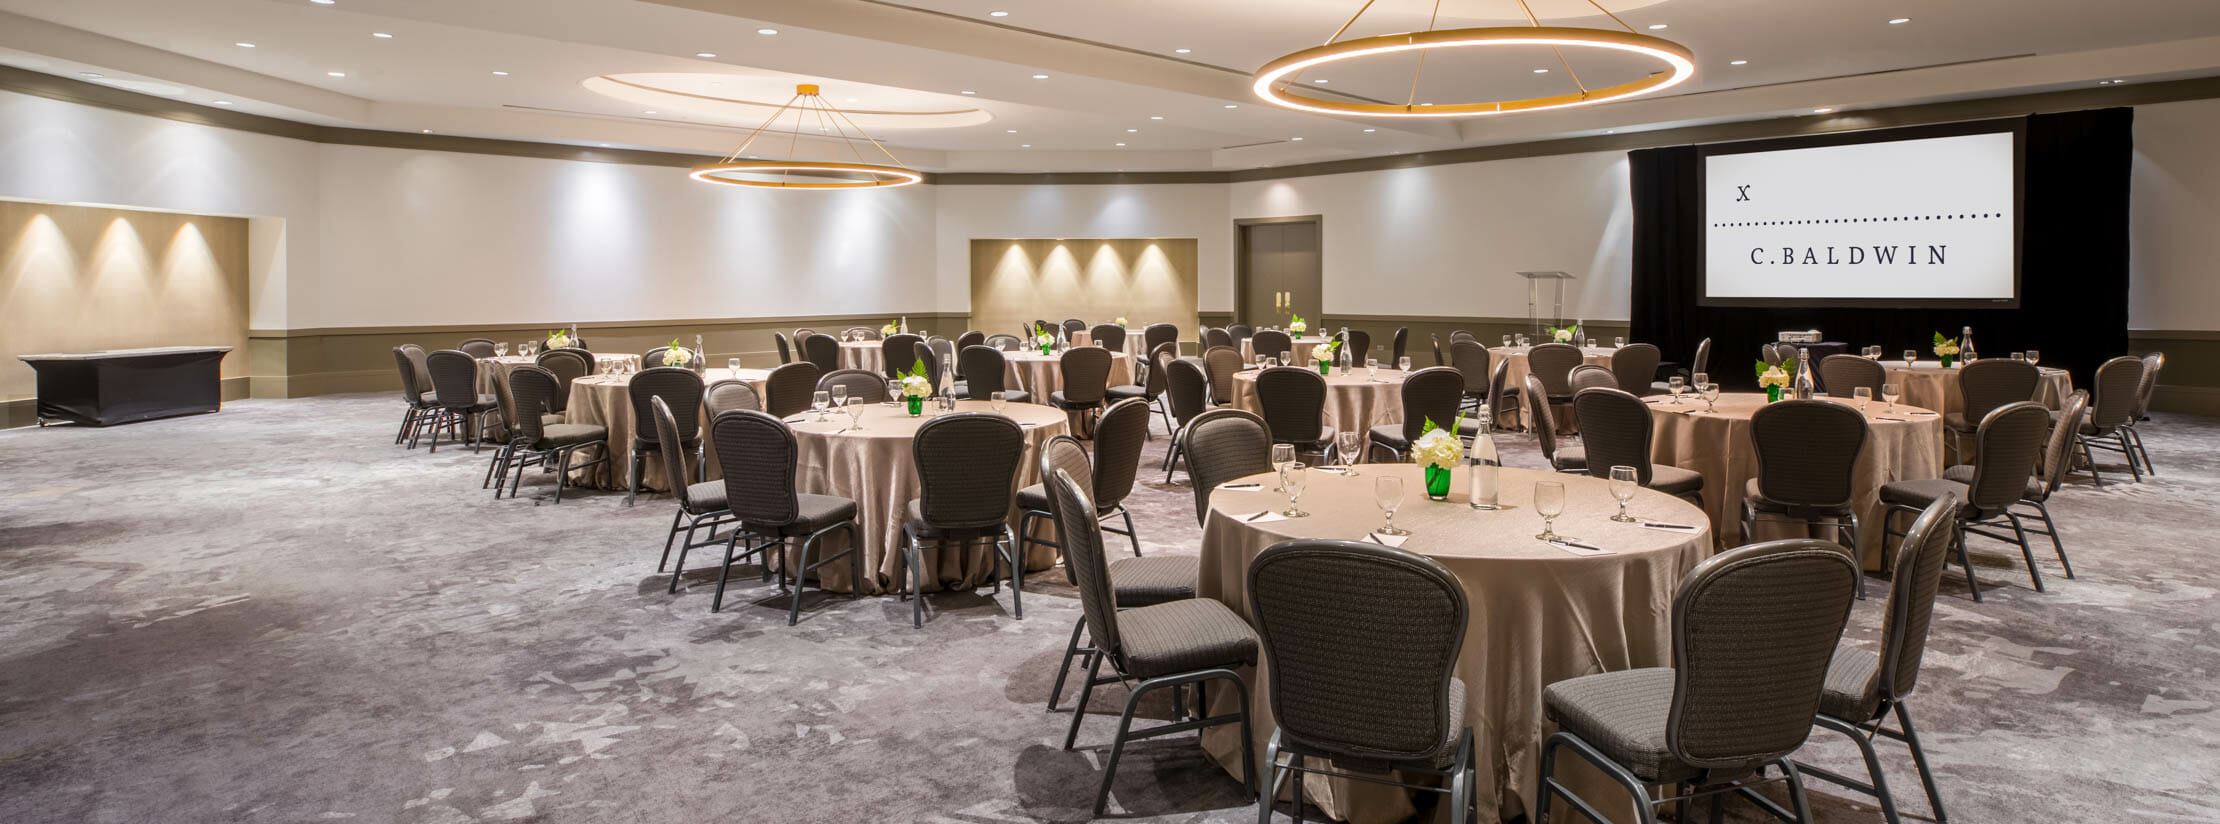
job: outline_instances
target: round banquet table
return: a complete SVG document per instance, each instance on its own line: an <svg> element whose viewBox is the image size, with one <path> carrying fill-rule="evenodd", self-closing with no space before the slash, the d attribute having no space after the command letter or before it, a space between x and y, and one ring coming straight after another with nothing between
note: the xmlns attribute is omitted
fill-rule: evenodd
<svg viewBox="0 0 2220 824"><path fill-rule="evenodd" d="M1301 504L1310 517L1254 522L1242 519L1261 510L1288 506L1269 473L1240 480L1263 483L1263 491L1213 491L1202 544L1197 596L1218 599L1247 618L1246 573L1249 563L1269 545L1294 538L1363 540L1384 521L1372 495L1376 475L1395 474L1404 477L1406 496L1395 522L1414 533L1401 548L1438 560L1456 577L1468 596L1469 624L1455 671L1466 687L1466 720L1475 730L1478 807L1485 822L1531 814L1541 744L1546 735L1541 693L1549 683L1584 675L1671 663L1670 613L1678 583L1711 552L1712 538L1697 507L1666 494L1640 489L1627 508L1633 516L1692 526L1688 531L1667 531L1606 520L1617 509L1606 480L1511 468L1502 469L1498 512L1468 508L1466 469L1454 470L1450 502L1425 499L1420 466L1405 464L1364 464L1356 477L1313 471ZM1359 823L1403 821L1414 812L1405 790L1311 774L1303 788L1330 816ZM1566 484L1566 508L1557 521L1557 532L1607 550L1607 554L1580 555L1534 538L1543 522L1531 505L1534 484L1545 479ZM1263 667L1249 677L1256 752L1261 753L1274 728ZM1206 728L1202 743L1211 756L1237 777L1241 750L1236 725ZM1589 799L1624 798L1594 785L1593 777L1579 783ZM1232 697L1222 688L1211 695L1212 712L1232 711ZM1560 759L1560 775L1566 775L1575 759Z"/></svg>
<svg viewBox="0 0 2220 824"><path fill-rule="evenodd" d="M1041 354L1037 349L1004 352L1006 370L1004 380L1004 388L1027 392L1031 403L1048 405L1051 393L1063 389L1063 382L1060 364L1062 353ZM1105 387L1133 384L1132 359L1124 352L1113 352L1111 366Z"/></svg>
<svg viewBox="0 0 2220 824"><path fill-rule="evenodd" d="M1324 426L1340 431L1368 432L1372 427L1403 423L1401 389L1409 373L1387 368L1379 369L1376 376L1368 376L1365 369L1357 367L1344 376L1338 368L1326 378L1327 392L1324 409ZM1262 416L1263 407L1256 389L1256 381L1261 369L1237 372L1233 378L1232 406Z"/></svg>
<svg viewBox="0 0 2220 824"><path fill-rule="evenodd" d="M1301 336L1292 338L1290 350L1296 359L1307 362L1312 348L1329 342L1329 338L1322 336ZM1253 336L1239 341L1239 348L1244 361L1252 363L1256 361L1259 354L1253 351ZM1260 354L1278 359L1281 353L1272 352Z"/></svg>
<svg viewBox="0 0 2220 824"><path fill-rule="evenodd" d="M932 415L911 418L902 406L867 403L860 430L849 430L846 416L832 416L820 423L811 411L787 419L799 445L796 482L799 492L847 497L859 503L859 530L865 545L864 567L876 576L862 587L866 595L900 591L907 587L903 525L909 501L919 496L920 485L911 446L916 432ZM988 581L996 565L994 550L985 541L974 541L963 552L939 551L929 545L924 548L926 562L935 568L925 579L930 589L967 589ZM1007 404L1003 413L1023 426L1026 444L1014 489L1039 483L1036 455L1043 444L1068 430L1065 415L1054 409L1031 404ZM825 589L838 592L853 591L846 564L829 564L817 570ZM1033 543L1024 557L1027 572L1048 570L1059 560L1056 548ZM957 412L992 412L990 401L958 401ZM844 549L847 538L837 533L827 538L823 558ZM1009 521L1015 528L1018 513L1013 500ZM1035 533L1048 538L1044 524Z"/></svg>
<svg viewBox="0 0 2220 824"><path fill-rule="evenodd" d="M498 379L505 381L509 373L517 366L537 363L537 356L510 355L480 360L482 367L477 374L477 391L481 394L494 394L493 381ZM638 368L640 356L636 354L605 354L588 352L589 356L594 360L596 375L606 370L614 363L624 364L634 369Z"/></svg>
<svg viewBox="0 0 2220 824"><path fill-rule="evenodd" d="M1740 536L1739 520L1748 481L1759 474L1758 458L1749 434L1752 415L1768 404L1764 394L1731 393L1719 396L1715 411L1707 412L1701 399L1684 398L1677 406L1665 397L1647 398L1653 421L1652 461L1695 471L1704 476L1703 499L1713 529L1733 546L1750 540L1806 536L1799 523L1761 518L1756 521L1757 536ZM1868 570L1882 569L1883 506L1878 497L1880 486L1893 481L1940 478L1944 467L1942 417L1936 412L1899 403L1892 408L1876 399L1864 411L1870 434L1854 468L1853 491L1860 523L1859 549ZM1824 539L1837 537L1831 528L1814 528L1809 536ZM1855 407L1854 400L1820 398Z"/></svg>
<svg viewBox="0 0 2220 824"><path fill-rule="evenodd" d="M1524 377L1529 373L1528 354L1533 347L1509 347L1495 346L1488 349L1492 358L1507 360L1509 364L1506 373L1506 379L1511 387L1517 388L1524 387ZM1584 363L1610 368L1612 364L1612 357L1616 348L1600 347L1581 347ZM1636 388L1627 390L1640 394ZM1638 389L1646 391L1646 386ZM1443 354L1449 354L1446 348Z"/></svg>
<svg viewBox="0 0 2220 824"><path fill-rule="evenodd" d="M1958 386L1959 368L1943 368L1939 361L1928 360L1914 361L1908 369L1902 360L1884 361L1889 381L1899 385L1899 402L1946 413L1963 412L1963 402ZM2050 367L2038 367L2041 378L2032 399L2053 410L2073 391L2071 375L2067 370Z"/></svg>
<svg viewBox="0 0 2220 824"><path fill-rule="evenodd" d="M1133 359L1146 359L1146 345L1141 331L1144 327L1129 328L1122 349L1124 354ZM1084 346L1095 345L1090 332L1085 330L1071 333L1070 339L1072 346Z"/></svg>
<svg viewBox="0 0 2220 824"><path fill-rule="evenodd" d="M840 341L839 362L842 369L859 369L884 374L883 367L884 358L881 340L866 340L864 341Z"/></svg>
<svg viewBox="0 0 2220 824"><path fill-rule="evenodd" d="M635 419L628 388L632 376L592 375L573 380L565 419L570 423L599 425L608 428L610 461L605 474L598 478L590 471L573 471L572 484L623 489L627 483L632 440L639 424ZM722 380L737 379L746 382L761 395L770 370L713 368L703 371L704 387ZM644 490L668 491L661 455L652 453L643 464L640 484ZM701 429L705 446L707 479L721 478L713 445L707 445L708 413L704 408L701 414Z"/></svg>

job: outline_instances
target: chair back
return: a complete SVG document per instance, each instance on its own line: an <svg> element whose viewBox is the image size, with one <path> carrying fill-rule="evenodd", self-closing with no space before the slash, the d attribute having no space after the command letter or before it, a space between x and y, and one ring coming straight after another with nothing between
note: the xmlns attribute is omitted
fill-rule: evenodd
<svg viewBox="0 0 2220 824"><path fill-rule="evenodd" d="M641 355L641 368L660 368L666 366L665 361L668 354L674 347L662 346L647 351ZM675 347L678 351L685 352L692 356L684 367L674 367L695 370L705 367L701 355L683 346Z"/></svg>
<svg viewBox="0 0 2220 824"><path fill-rule="evenodd" d="M805 361L786 364L773 369L765 381L763 410L775 419L782 419L809 409L821 372L815 364Z"/></svg>
<svg viewBox="0 0 2220 824"><path fill-rule="evenodd" d="M681 509L690 509L692 505L689 492L689 481L684 461L678 457L684 454L685 444L675 413L663 397L656 396L649 399L655 435L666 476L666 481Z"/></svg>
<svg viewBox="0 0 2220 824"><path fill-rule="evenodd" d="M1371 345L1369 333L1360 329L1351 329L1346 332L1345 342L1342 350L1349 363L1352 367L1362 367L1368 358Z"/></svg>
<svg viewBox="0 0 2220 824"><path fill-rule="evenodd" d="M1847 405L1823 400L1786 400L1760 408L1750 419L1750 435L1758 464L1759 492L1766 501L1788 508L1790 515L1802 516L1812 511L1845 512L1855 495L1853 474L1860 455L1871 435L1865 415Z"/></svg>
<svg viewBox="0 0 2220 824"><path fill-rule="evenodd" d="M1491 428L1504 418L1505 402L1506 395L1519 389L1509 385L1508 368L1511 360L1507 357L1496 360L1491 371L1487 401L1491 417L1490 422Z"/></svg>
<svg viewBox="0 0 2220 824"><path fill-rule="evenodd" d="M1880 667L1875 675L1880 688L1879 694L1892 700L1904 698L1915 689L1941 577L1960 528L1956 513L1959 504L1954 494L1946 494L1923 510L1905 535L1895 557L1881 633ZM1845 719L1857 724L1870 719Z"/></svg>
<svg viewBox="0 0 2220 824"><path fill-rule="evenodd" d="M752 385L739 379L726 379L710 384L705 391L703 402L706 415L712 419L723 412L742 409L759 411L763 409L762 398Z"/></svg>
<svg viewBox="0 0 2220 824"><path fill-rule="evenodd" d="M422 402L422 394L425 390L419 382L416 369L403 348L398 346L392 348L401 381L401 391L406 402L413 406Z"/></svg>
<svg viewBox="0 0 2220 824"><path fill-rule="evenodd" d="M2148 410L2165 360L2164 352L2152 352L2143 356L2144 369L2141 376L2137 401L2130 414L2129 421L2140 421L2147 417Z"/></svg>
<svg viewBox="0 0 2220 824"><path fill-rule="evenodd" d="M1862 573L1839 545L1808 538L1749 544L1714 556L1688 573L1675 597L1672 611L1674 687L1665 733L1667 748L1680 761L1703 769L1738 770L1781 758L1802 746L1813 726L1830 663L1841 639Z"/></svg>
<svg viewBox="0 0 2220 824"><path fill-rule="evenodd" d="M959 353L973 345L985 345L987 338L986 334L979 330L968 330L957 338L944 356L944 363L953 368L955 379L961 381L969 378Z"/></svg>
<svg viewBox="0 0 2220 824"><path fill-rule="evenodd" d="M1586 357L1580 348L1571 344L1551 342L1533 346L1528 353L1529 374L1538 376L1550 395L1562 398L1572 394L1570 383L1570 371L1584 363Z"/></svg>
<svg viewBox="0 0 2220 824"><path fill-rule="evenodd" d="M1181 447L1188 461L1190 485L1194 491L1198 524L1206 522L1211 492L1219 485L1236 478L1271 471L1270 453L1273 440L1266 423L1256 415L1237 409L1213 409L1198 415L1186 425L1181 434Z"/></svg>
<svg viewBox="0 0 2220 824"><path fill-rule="evenodd" d="M802 358L815 366L820 374L838 370L840 366L840 344L838 340L828 335L813 333L801 339Z"/></svg>
<svg viewBox="0 0 2220 824"><path fill-rule="evenodd" d="M886 379L871 371L858 369L842 369L820 376L813 391L830 391L836 386L845 387L847 396L868 403L880 403L889 400Z"/></svg>
<svg viewBox="0 0 2220 824"><path fill-rule="evenodd" d="M427 362L436 396L440 406L455 409L467 408L477 403L478 398L476 377L479 366L477 360L468 354L457 350L442 350L428 354Z"/></svg>
<svg viewBox="0 0 2220 824"><path fill-rule="evenodd" d="M1311 369L1287 366L1278 366L1262 370L1257 374L1255 388L1263 417L1278 443L1290 443L1305 446L1316 444L1320 440L1327 387L1326 378Z"/></svg>
<svg viewBox="0 0 2220 824"><path fill-rule="evenodd" d="M701 376L689 369L677 367L655 367L642 370L631 378L627 390L634 412L634 421L652 420L651 400L657 397L663 398L678 421L679 433L683 442L692 443L699 441L700 402L705 388Z"/></svg>
<svg viewBox="0 0 2220 824"><path fill-rule="evenodd" d="M1205 350L1217 347L1236 347L1237 343L1229 333L1224 328L1203 328L1201 342Z"/></svg>
<svg viewBox="0 0 2220 824"><path fill-rule="evenodd" d="M1571 389L1576 394L1583 389L1594 388L1622 389L1612 370L1601 366L1590 364L1583 364L1574 368L1569 375L1568 382ZM1646 383L1640 388L1647 389Z"/></svg>
<svg viewBox="0 0 2220 824"><path fill-rule="evenodd" d="M1536 436L1544 457L1553 461L1557 450L1556 441L1557 429L1548 396L1538 377L1530 373L1524 376L1523 394L1528 408L1529 418L1528 427Z"/></svg>
<svg viewBox="0 0 2220 824"><path fill-rule="evenodd" d="M1254 333L1253 327L1247 324L1235 323L1224 328L1232 339L1232 345L1238 348L1240 342L1251 338Z"/></svg>
<svg viewBox="0 0 2220 824"><path fill-rule="evenodd" d="M1083 320L1078 318L1067 318L1061 324L1064 335L1067 341L1070 335L1077 332L1086 331L1089 325Z"/></svg>
<svg viewBox="0 0 2220 824"><path fill-rule="evenodd" d="M2019 401L1994 410L1981 420L1976 433L1976 448L1973 479L1968 484L1968 502L1984 517L1998 515L2022 498L2035 471L2051 422L2049 410L2034 401Z"/></svg>
<svg viewBox="0 0 2220 824"><path fill-rule="evenodd" d="M1090 336L1093 344L1110 350L1114 352L1122 352L1125 348L1126 328L1112 323L1094 325L1090 331Z"/></svg>
<svg viewBox="0 0 2220 824"><path fill-rule="evenodd" d="M936 335L927 339L925 343L935 357L935 366L936 374L947 374L958 366L956 357L957 347L955 343L944 337ZM961 371L955 371L950 382L961 377Z"/></svg>
<svg viewBox="0 0 2220 824"><path fill-rule="evenodd" d="M880 341L882 356L882 372L887 379L895 379L896 373L910 371L918 360L916 345L924 340L920 335L901 333L887 337Z"/></svg>
<svg viewBox="0 0 2220 824"><path fill-rule="evenodd" d="M593 373L595 364L589 355L582 350L564 348L541 352L535 359L536 364L556 375L561 390L554 398L553 412L561 413L567 411L567 399L571 385L577 379Z"/></svg>
<svg viewBox="0 0 2220 824"><path fill-rule="evenodd" d="M1761 357L1768 365L1778 366L1782 364L1786 357L1795 354L1795 350L1791 348L1784 353L1777 343L1768 342L1761 345L1760 351Z"/></svg>
<svg viewBox="0 0 2220 824"><path fill-rule="evenodd" d="M2099 366L2095 374L2093 404L2087 420L2096 434L2109 435L2120 425L2129 421L2129 414L2137 403L2145 362L2132 356L2121 356L2109 360Z"/></svg>
<svg viewBox="0 0 2220 824"><path fill-rule="evenodd" d="M1062 385L1061 391L1067 403L1077 404L1100 403L1104 398L1107 386L1107 380L1113 361L1111 351L1098 346L1068 348L1058 359Z"/></svg>
<svg viewBox="0 0 2220 824"><path fill-rule="evenodd" d="M1638 394L1646 392L1654 380L1662 358L1660 350L1651 343L1631 343L1613 350L1609 370L1613 376L1617 387Z"/></svg>
<svg viewBox="0 0 2220 824"><path fill-rule="evenodd" d="M510 370L507 382L510 408L513 415L510 442L530 445L538 443L545 435L541 416L551 411L553 400L560 392L560 380L551 370L535 365L520 365Z"/></svg>
<svg viewBox="0 0 2220 824"><path fill-rule="evenodd" d="M1294 353L1292 339L1286 332L1268 329L1254 333L1251 337L1251 350L1256 357L1265 357L1280 358L1284 352L1293 357L1301 357L1301 353Z"/></svg>
<svg viewBox="0 0 2220 824"><path fill-rule="evenodd" d="M1107 508L1121 503L1132 492L1144 442L1147 437L1150 411L1146 401L1138 398L1129 398L1113 404L1101 414L1094 431L1094 472L1090 489L1098 507Z"/></svg>
<svg viewBox="0 0 2220 824"><path fill-rule="evenodd" d="M1858 355L1846 354L1834 354L1821 359L1817 366L1818 379L1825 392L1831 397L1844 398L1853 397L1855 388L1867 388L1874 396L1879 397L1883 385L1889 382L1886 373L1886 368L1878 361Z"/></svg>
<svg viewBox="0 0 2220 824"><path fill-rule="evenodd" d="M942 530L998 530L1005 525L1016 493L1016 481L1026 443L1020 424L1007 417L987 412L972 412L936 416L917 429L911 446L919 481L919 511L926 522Z"/></svg>
<svg viewBox="0 0 2220 824"><path fill-rule="evenodd" d="M711 436L722 467L728 510L750 528L779 527L795 522L800 515L796 482L797 442L791 430L777 416L752 410L731 410L720 414L711 422ZM806 364L791 364L787 366L810 366Z"/></svg>
<svg viewBox="0 0 2220 824"><path fill-rule="evenodd" d="M1165 364L1168 403L1171 414L1177 424L1184 426L1209 407L1209 382L1202 368L1191 360L1175 358Z"/></svg>
<svg viewBox="0 0 2220 824"><path fill-rule="evenodd" d="M1415 443L1424 433L1425 421L1430 420L1445 430L1453 425L1458 415L1467 382L1460 370L1446 367L1429 367L1411 373L1400 388L1402 422L1401 433L1406 443Z"/></svg>
<svg viewBox="0 0 2220 824"><path fill-rule="evenodd" d="M2037 366L2024 361L2005 358L1986 358L1959 367L1958 383L1965 420L1974 423L1981 421L1993 410L2008 404L2032 399L2040 381L2040 373Z"/></svg>
<svg viewBox="0 0 2220 824"><path fill-rule="evenodd" d="M1451 364L1462 377L1462 392L1469 396L1478 397L1486 393L1491 375L1491 352L1473 340L1453 340L1450 347Z"/></svg>
<svg viewBox="0 0 2220 824"><path fill-rule="evenodd" d="M1016 351L1024 347L1023 339L1017 336L1005 334L988 335L981 344L1001 351ZM969 374L967 370L967 380Z"/></svg>
<svg viewBox="0 0 2220 824"><path fill-rule="evenodd" d="M1408 327L1398 327L1394 333L1391 345L1391 357L1388 363L1392 365L1400 364L1402 358L1406 356L1409 331Z"/></svg>
<svg viewBox="0 0 2220 824"><path fill-rule="evenodd" d="M1092 480L1095 470L1091 466L1091 459L1087 450L1077 439L1069 435L1056 435L1044 444L1035 457L1035 461L1042 478L1051 479L1060 471L1066 473L1092 501ZM1061 525L1062 510L1058 496L1054 493L1052 481L1043 480L1047 490L1048 510L1051 520ZM1074 567L1067 556L1065 562L1065 581L1076 584ZM1060 556L1064 551L1059 547Z"/></svg>
<svg viewBox="0 0 2220 824"><path fill-rule="evenodd" d="M2075 436L2086 419L2088 410L2088 392L2077 388L2061 402L2045 447L2044 458L2041 465L2042 482L2035 500L2044 502L2058 489L2072 469L2072 448Z"/></svg>
<svg viewBox="0 0 2220 824"><path fill-rule="evenodd" d="M1694 358L1691 373L1708 373L1708 361L1712 340L1708 337L1700 340Z"/></svg>
<svg viewBox="0 0 2220 824"><path fill-rule="evenodd" d="M498 412L505 437L512 443L521 435L518 429L518 421L516 408L510 387L510 382L507 375L495 371L489 382L492 386Z"/></svg>
<svg viewBox="0 0 2220 824"><path fill-rule="evenodd" d="M1587 471L1590 476L1608 478L1612 466L1635 467L1640 485L1648 486L1652 480L1651 446L1653 425L1648 405L1630 393L1614 388L1589 388L1574 394L1573 410L1586 452Z"/></svg>
<svg viewBox="0 0 2220 824"><path fill-rule="evenodd" d="M913 344L913 353L912 370L921 369L924 376L937 395L942 386L943 362L938 352L932 345L931 341L923 341Z"/></svg>
<svg viewBox="0 0 2220 824"><path fill-rule="evenodd" d="M493 340L482 338L474 338L461 342L456 349L477 358L489 358L496 357L496 346Z"/></svg>
<svg viewBox="0 0 2220 824"><path fill-rule="evenodd" d="M1441 763L1459 743L1461 731L1451 727L1451 685L1467 628L1469 608L1463 586L1437 561L1405 550L1358 542L1307 539L1277 543L1257 555L1246 572L1249 610L1264 650L1271 708L1283 742L1332 755L1339 766L1360 769L1402 762Z"/></svg>
<svg viewBox="0 0 2220 824"><path fill-rule="evenodd" d="M1143 383L1144 395L1152 401L1162 394L1167 385L1167 365L1170 360L1177 359L1176 342L1158 345L1150 354Z"/></svg>
<svg viewBox="0 0 2220 824"><path fill-rule="evenodd" d="M794 362L794 355L787 334L780 332L774 332L774 340L780 365Z"/></svg>
<svg viewBox="0 0 2220 824"><path fill-rule="evenodd" d="M1122 668L1124 660L1117 618L1118 609L1110 576L1095 504L1083 488L1078 475L1058 467L1043 479L1059 529L1059 542L1068 573L1073 580L1081 601L1084 622L1095 648L1108 652Z"/></svg>
<svg viewBox="0 0 2220 824"><path fill-rule="evenodd" d="M966 377L966 398L973 400L990 399L993 392L1005 391L1005 379L1006 361L1002 350L986 345L966 346L958 355L960 370Z"/></svg>
<svg viewBox="0 0 2220 824"><path fill-rule="evenodd" d="M1477 338L1467 330L1459 329L1451 331L1451 342L1453 343L1459 340L1472 340L1477 341Z"/></svg>
<svg viewBox="0 0 2220 824"><path fill-rule="evenodd" d="M878 328L860 325L850 327L842 331L839 336L842 339L880 340L883 336Z"/></svg>
<svg viewBox="0 0 2220 824"><path fill-rule="evenodd" d="M799 342L811 335L816 334L814 330L806 327L801 327L793 330L790 336L796 343L799 347Z"/></svg>
<svg viewBox="0 0 2220 824"><path fill-rule="evenodd" d="M1175 352L1179 331L1175 324L1159 322L1150 325L1143 330L1143 340L1145 345L1150 351L1154 351L1158 346L1168 343L1175 344Z"/></svg>
<svg viewBox="0 0 2220 824"><path fill-rule="evenodd" d="M415 372L418 385L423 391L434 391L435 389L429 372L427 351L415 344L403 344L401 348L403 352L409 359Z"/></svg>
<svg viewBox="0 0 2220 824"><path fill-rule="evenodd" d="M1441 344L1440 336L1437 334L1430 334L1431 347L1434 359L1435 366L1447 366L1451 365L1445 356Z"/></svg>
<svg viewBox="0 0 2220 824"><path fill-rule="evenodd" d="M1239 351L1229 346L1213 346L1203 353L1204 367L1209 378L1210 402L1214 404L1226 404L1232 402L1232 382L1236 374L1241 371L1244 363Z"/></svg>

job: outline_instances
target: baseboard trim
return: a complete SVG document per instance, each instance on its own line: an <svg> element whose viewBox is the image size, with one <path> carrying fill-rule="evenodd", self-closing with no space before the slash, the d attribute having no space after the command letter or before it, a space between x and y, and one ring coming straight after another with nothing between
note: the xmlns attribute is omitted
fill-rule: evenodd
<svg viewBox="0 0 2220 824"><path fill-rule="evenodd" d="M2154 388L2151 404L2153 411L2213 417L2220 417L2220 387L2183 386L2162 384Z"/></svg>
<svg viewBox="0 0 2220 824"><path fill-rule="evenodd" d="M37 401L34 397L0 401L0 429L10 429L37 425ZM244 376L219 379L219 399L224 403L251 397L250 386L253 379Z"/></svg>

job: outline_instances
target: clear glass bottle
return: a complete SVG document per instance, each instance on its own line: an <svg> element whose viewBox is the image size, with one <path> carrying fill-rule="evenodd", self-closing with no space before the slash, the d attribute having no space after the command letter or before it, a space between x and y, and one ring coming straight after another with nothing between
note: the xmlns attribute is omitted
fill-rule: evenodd
<svg viewBox="0 0 2220 824"><path fill-rule="evenodd" d="M1492 410L1486 405L1481 405L1477 415L1478 431L1467 454L1471 484L1469 501L1472 508L1480 510L1497 510L1502 462L1490 431L1492 427Z"/></svg>
<svg viewBox="0 0 2220 824"><path fill-rule="evenodd" d="M907 322L906 315L900 317L898 331L902 334L909 334L909 328Z"/></svg>
<svg viewBox="0 0 2220 824"><path fill-rule="evenodd" d="M1960 351L1959 364L1969 363L1976 359L1976 352L1970 326L1964 326L1962 330L1960 341Z"/></svg>
<svg viewBox="0 0 2220 824"><path fill-rule="evenodd" d="M1797 370L1793 383L1793 398L1801 400L1808 400L1813 398L1815 390L1815 383L1811 368L1808 348L1799 347L1797 357Z"/></svg>

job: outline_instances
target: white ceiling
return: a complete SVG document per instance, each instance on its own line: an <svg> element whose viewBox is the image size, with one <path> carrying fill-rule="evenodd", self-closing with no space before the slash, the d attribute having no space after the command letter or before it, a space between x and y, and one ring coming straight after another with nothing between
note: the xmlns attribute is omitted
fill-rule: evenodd
<svg viewBox="0 0 2220 824"><path fill-rule="evenodd" d="M179 99L329 125L724 154L761 120L745 107L668 107L598 94L581 84L602 74L691 74L683 88L699 93L727 87L754 95L815 81L833 104L880 110L979 111L960 121L910 125L884 116L865 124L907 162L927 170L1073 170L1242 168L1570 135L1771 117L2092 85L2220 74L2220 0L1597 0L1630 27L1687 45L1699 58L1695 79L1653 99L1551 112L1445 122L1378 122L1310 115L1276 108L1249 95L1248 73L1280 54L1321 43L1363 3L1359 0L341 0L0 0L0 63L130 87ZM1305 75L1320 90L1398 102L1491 100L1565 92L1575 71L1590 86L1627 81L1653 68L1637 59L1508 51L1430 58L1416 86L1410 55ZM1434 0L1377 0L1344 37L1426 28ZM1519 24L1518 0L1441 0L1438 27ZM1527 0L1545 24L1617 27L1588 0Z"/></svg>

